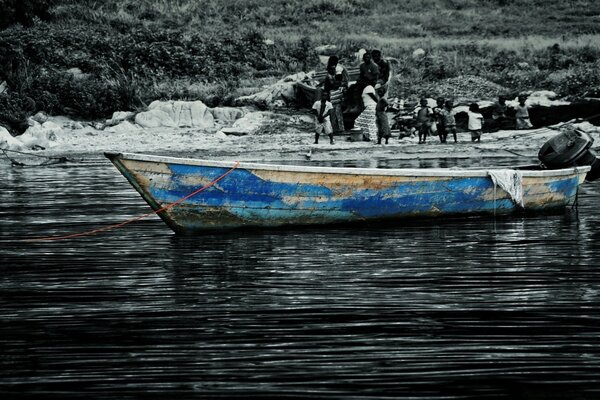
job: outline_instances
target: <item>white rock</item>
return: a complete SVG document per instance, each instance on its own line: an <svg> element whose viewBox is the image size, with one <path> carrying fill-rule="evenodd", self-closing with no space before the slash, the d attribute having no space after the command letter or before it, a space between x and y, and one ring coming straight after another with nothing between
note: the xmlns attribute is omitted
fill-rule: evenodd
<svg viewBox="0 0 600 400"><path fill-rule="evenodd" d="M71 129L76 130L83 129L84 127L82 123L77 121L72 121L71 123L65 126Z"/></svg>
<svg viewBox="0 0 600 400"><path fill-rule="evenodd" d="M29 127L40 126L42 125L31 117L28 117L27 119L27 123Z"/></svg>
<svg viewBox="0 0 600 400"><path fill-rule="evenodd" d="M42 128L47 131L50 132L56 132L61 130L61 126L52 121L47 121L42 124Z"/></svg>
<svg viewBox="0 0 600 400"><path fill-rule="evenodd" d="M412 56L413 59L417 59L422 57L425 56L426 52L425 50L421 48L418 48L413 51Z"/></svg>
<svg viewBox="0 0 600 400"><path fill-rule="evenodd" d="M328 45L323 45L319 46L314 49L317 54L324 55L328 56L336 54L338 51L338 47L335 45L330 44Z"/></svg>
<svg viewBox="0 0 600 400"><path fill-rule="evenodd" d="M529 98L535 97L536 98L546 98L552 100L558 97L557 93L553 91L547 90L539 90L541 91L536 91L532 92L529 96Z"/></svg>
<svg viewBox="0 0 600 400"><path fill-rule="evenodd" d="M295 74L289 75L282 79L280 82L297 82L310 78L314 75L315 71L312 71L308 73L302 71Z"/></svg>
<svg viewBox="0 0 600 400"><path fill-rule="evenodd" d="M136 114L135 119L135 123L140 126L146 128L154 128L163 126L172 127L177 126L171 118L169 114L163 111L154 109L154 110L143 112Z"/></svg>
<svg viewBox="0 0 600 400"><path fill-rule="evenodd" d="M206 105L200 101L186 102L188 101L169 101L165 102L155 101L148 106L148 111L136 114L135 122L142 127L158 127L162 126L173 127L186 127L209 128L213 127L214 123L214 117Z"/></svg>
<svg viewBox="0 0 600 400"><path fill-rule="evenodd" d="M279 81L274 84L269 86L260 92L251 95L238 97L234 102L238 105L259 105L269 107L267 108L277 107L281 104L286 104L295 100L295 84L296 83L284 80Z"/></svg>
<svg viewBox="0 0 600 400"><path fill-rule="evenodd" d="M5 149L18 151L23 150L24 146L20 140L12 136L8 130L2 126L0 126L0 148Z"/></svg>
<svg viewBox="0 0 600 400"><path fill-rule="evenodd" d="M108 128L106 130L113 133L126 133L134 131L139 129L139 127L126 120L119 124Z"/></svg>
<svg viewBox="0 0 600 400"><path fill-rule="evenodd" d="M217 138L222 140L227 139L227 135L223 132L221 131L217 131L215 134L215 135Z"/></svg>
<svg viewBox="0 0 600 400"><path fill-rule="evenodd" d="M41 124L46 123L44 122L48 121L48 115L43 112L39 112L30 118L33 120Z"/></svg>
<svg viewBox="0 0 600 400"><path fill-rule="evenodd" d="M232 128L236 128L238 131L242 131L248 132L248 134L252 133L258 130L262 126L266 119L264 113L260 112L251 112L244 116L244 117L237 120L233 123Z"/></svg>
<svg viewBox="0 0 600 400"><path fill-rule="evenodd" d="M251 131L244 128L238 127L223 127L219 132L225 135L238 136L243 136L247 135L252 132Z"/></svg>
<svg viewBox="0 0 600 400"><path fill-rule="evenodd" d="M130 111L118 111L113 113L112 118L106 121L106 125L109 126L116 125L125 120L132 118L132 117L136 114Z"/></svg>
<svg viewBox="0 0 600 400"><path fill-rule="evenodd" d="M55 145L56 135L61 129L58 125L50 121L48 121L43 124L31 127L26 130L19 138L24 147L28 148L32 148L36 146L47 148Z"/></svg>
<svg viewBox="0 0 600 400"><path fill-rule="evenodd" d="M233 107L216 107L209 110L213 113L214 120L215 119L222 122L233 122L238 119L242 117L244 113L241 109Z"/></svg>
<svg viewBox="0 0 600 400"><path fill-rule="evenodd" d="M589 133L600 133L600 127L596 126L592 124L587 121L582 121L584 122L575 123L574 122L573 127L584 132Z"/></svg>

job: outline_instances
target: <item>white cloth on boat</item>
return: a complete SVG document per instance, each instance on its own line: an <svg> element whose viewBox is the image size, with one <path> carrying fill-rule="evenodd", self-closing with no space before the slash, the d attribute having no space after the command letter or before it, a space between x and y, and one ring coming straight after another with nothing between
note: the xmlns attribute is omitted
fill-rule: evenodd
<svg viewBox="0 0 600 400"><path fill-rule="evenodd" d="M524 207L522 183L522 174L520 171L511 169L495 169L493 170L488 170L488 174L491 178L495 186L498 186L507 192L518 206Z"/></svg>

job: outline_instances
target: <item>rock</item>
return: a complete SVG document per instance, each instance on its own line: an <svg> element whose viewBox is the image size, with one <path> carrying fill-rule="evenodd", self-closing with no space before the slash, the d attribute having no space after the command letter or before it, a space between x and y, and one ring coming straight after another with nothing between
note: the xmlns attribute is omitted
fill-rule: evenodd
<svg viewBox="0 0 600 400"><path fill-rule="evenodd" d="M160 110L151 110L153 111L142 112L138 113L135 117L135 123L140 126L144 128L155 128L163 126L170 127L176 127L175 123L167 112Z"/></svg>
<svg viewBox="0 0 600 400"><path fill-rule="evenodd" d="M282 104L286 105L295 101L295 82L291 82L285 78L269 86L257 93L251 95L238 97L234 103L239 106L248 105L255 105L259 107L270 108L278 107Z"/></svg>
<svg viewBox="0 0 600 400"><path fill-rule="evenodd" d="M29 127L40 126L41 124L33 119L32 117L28 117L27 120L27 126Z"/></svg>
<svg viewBox="0 0 600 400"><path fill-rule="evenodd" d="M571 126L576 129L587 133L600 133L600 127L596 126L592 124L587 121L586 121L575 123Z"/></svg>
<svg viewBox="0 0 600 400"><path fill-rule="evenodd" d="M200 101L169 101L165 102L159 101L154 101L148 106L148 111L139 113L135 117L135 123L143 127L149 128L162 126L169 127L185 127L210 128L214 126L214 117L206 105Z"/></svg>
<svg viewBox="0 0 600 400"><path fill-rule="evenodd" d="M135 113L130 111L118 111L113 113L112 118L106 121L106 126L112 126L117 125L123 121L129 119L133 118L135 115Z"/></svg>
<svg viewBox="0 0 600 400"><path fill-rule="evenodd" d="M293 122L298 123L314 123L315 118L313 116L309 115L300 115L295 118Z"/></svg>
<svg viewBox="0 0 600 400"><path fill-rule="evenodd" d="M66 124L62 126L69 129L76 130L83 129L84 127L82 123L77 121L72 121L69 123L64 123Z"/></svg>
<svg viewBox="0 0 600 400"><path fill-rule="evenodd" d="M412 56L413 59L418 59L425 56L426 53L424 49L420 48L418 48L413 51Z"/></svg>
<svg viewBox="0 0 600 400"><path fill-rule="evenodd" d="M94 129L98 130L102 130L106 127L105 126L103 123L99 122L95 122L91 123L91 125Z"/></svg>
<svg viewBox="0 0 600 400"><path fill-rule="evenodd" d="M107 128L106 130L113 133L126 133L140 129L139 128L139 127L126 120L124 122L123 120L120 124Z"/></svg>
<svg viewBox="0 0 600 400"><path fill-rule="evenodd" d="M308 78L312 78L312 75L309 76L310 73L300 72L297 73L292 75L287 76L280 81L285 82L299 82L304 80ZM314 76L315 71L311 71L311 72Z"/></svg>
<svg viewBox="0 0 600 400"><path fill-rule="evenodd" d="M227 135L223 132L221 131L217 131L215 134L216 137L222 140L225 139L227 139Z"/></svg>
<svg viewBox="0 0 600 400"><path fill-rule="evenodd" d="M39 111L41 112L36 113L34 116L30 117L33 121L37 122L40 124L42 124L48 121L48 116L46 113Z"/></svg>
<svg viewBox="0 0 600 400"><path fill-rule="evenodd" d="M225 135L238 136L245 136L249 134L250 132L251 131L243 128L235 127L224 127L226 128L222 128L219 132Z"/></svg>
<svg viewBox="0 0 600 400"><path fill-rule="evenodd" d="M210 109L215 120L222 122L233 122L238 119L242 117L244 113L241 109L233 107L217 107Z"/></svg>
<svg viewBox="0 0 600 400"><path fill-rule="evenodd" d="M72 75L75 80L80 80L85 79L89 77L89 74L85 73L82 72L82 70L76 67L75 67L67 70L66 72Z"/></svg>
<svg viewBox="0 0 600 400"><path fill-rule="evenodd" d="M533 92L528 96L533 97L543 97L552 100L557 98L559 96L554 91L546 90L541 90L539 91L535 91Z"/></svg>
<svg viewBox="0 0 600 400"><path fill-rule="evenodd" d="M0 125L0 148L7 150L12 150L19 151L25 148L20 140L12 136L8 130L4 127Z"/></svg>
<svg viewBox="0 0 600 400"><path fill-rule="evenodd" d="M335 55L337 54L339 50L337 46L335 45L330 44L328 45L323 45L319 46L314 49L317 54L322 55L328 56Z"/></svg>
<svg viewBox="0 0 600 400"><path fill-rule="evenodd" d="M231 131L236 130L241 133L250 134L256 132L266 121L270 119L268 113L258 112L252 112L239 119L235 121L231 128L230 127Z"/></svg>
<svg viewBox="0 0 600 400"><path fill-rule="evenodd" d="M43 124L29 127L24 134L18 137L23 146L30 149L35 148L47 148L53 146L58 132L60 133L61 127L52 121L48 121Z"/></svg>
<svg viewBox="0 0 600 400"><path fill-rule="evenodd" d="M0 94L1 94L7 91L7 84L4 80L0 85Z"/></svg>

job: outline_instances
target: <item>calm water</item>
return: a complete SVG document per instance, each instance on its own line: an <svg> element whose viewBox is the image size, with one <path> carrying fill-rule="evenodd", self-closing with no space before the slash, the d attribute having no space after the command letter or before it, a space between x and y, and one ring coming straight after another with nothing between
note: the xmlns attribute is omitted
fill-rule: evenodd
<svg viewBox="0 0 600 400"><path fill-rule="evenodd" d="M183 398L333 398L342 399L425 398L600 399L600 231L598 207L600 183L583 185L578 208L556 215L503 218L474 218L397 223L393 225L233 232L192 237L177 237L155 216L111 232L67 241L25 243L19 238L79 232L122 221L149 212L147 205L108 161L88 159L83 163L23 169L0 162L0 348L0 394L3 399L22 398L166 399ZM450 165L469 162L445 160L422 163ZM408 166L397 161L380 162L381 167ZM496 165L516 160L495 160ZM484 166L489 160L475 160Z"/></svg>

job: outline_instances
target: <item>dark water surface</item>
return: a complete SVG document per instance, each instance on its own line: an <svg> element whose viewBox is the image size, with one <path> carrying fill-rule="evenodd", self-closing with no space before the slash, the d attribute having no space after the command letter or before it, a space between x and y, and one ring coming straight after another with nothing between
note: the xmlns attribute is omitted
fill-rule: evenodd
<svg viewBox="0 0 600 400"><path fill-rule="evenodd" d="M91 159L81 163L35 168L16 168L0 162L0 398L180 399L193 398L333 398L344 399L425 398L600 399L600 233L599 216L600 183L583 185L578 208L556 215L416 221L382 225L235 232L178 238L155 216L100 235L71 240L39 243L21 242L20 237L70 234L111 224L149 212L149 207L108 161ZM450 165L474 162L444 160L421 163ZM398 161L381 162L381 167L408 166ZM490 160L475 160L484 166Z"/></svg>

